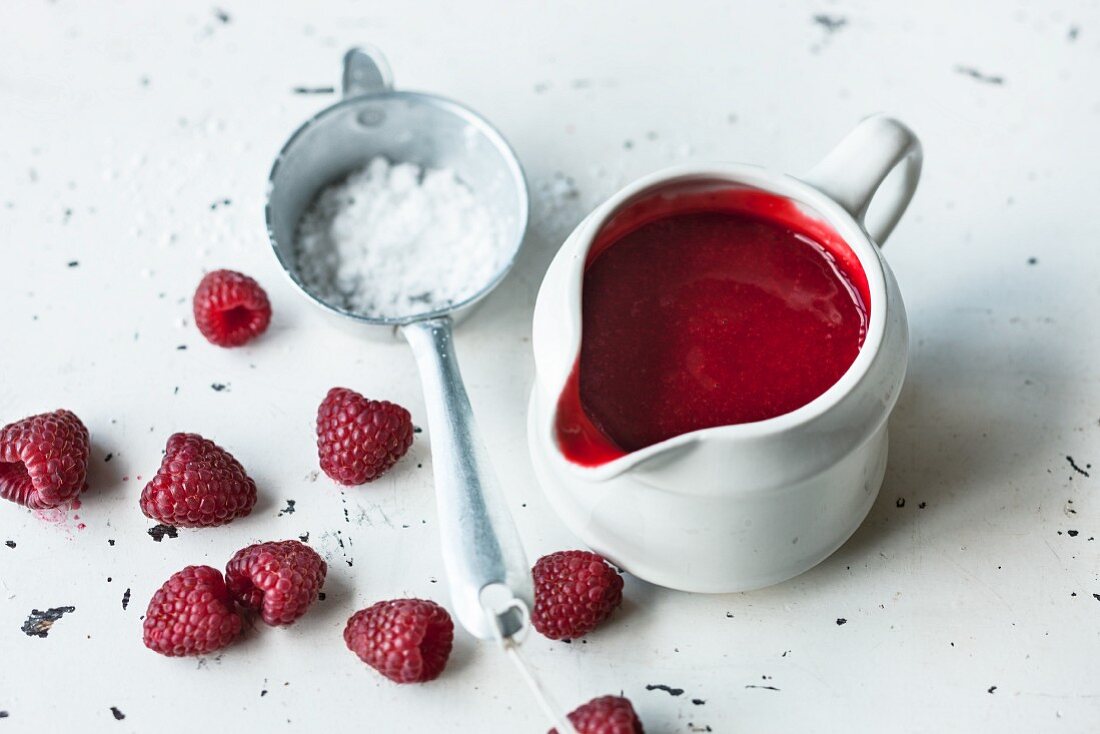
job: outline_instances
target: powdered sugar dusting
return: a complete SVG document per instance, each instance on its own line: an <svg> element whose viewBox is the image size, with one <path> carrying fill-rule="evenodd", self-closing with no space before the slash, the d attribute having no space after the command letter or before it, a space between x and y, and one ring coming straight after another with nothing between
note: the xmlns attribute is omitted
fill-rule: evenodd
<svg viewBox="0 0 1100 734"><path fill-rule="evenodd" d="M414 315L448 307L477 293L505 266L508 254L501 246L501 232L489 211L451 169L425 169L410 163L393 164L379 156L340 182L325 188L300 219L296 239L297 269L306 288L323 301L369 317L382 318Z"/></svg>

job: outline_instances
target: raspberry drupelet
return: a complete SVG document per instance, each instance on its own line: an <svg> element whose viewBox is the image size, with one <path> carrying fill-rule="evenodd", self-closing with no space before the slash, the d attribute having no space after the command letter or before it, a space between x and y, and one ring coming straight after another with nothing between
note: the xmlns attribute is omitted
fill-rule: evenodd
<svg viewBox="0 0 1100 734"><path fill-rule="evenodd" d="M618 696L603 696L592 700L574 710L567 717L579 734L644 734L642 724L628 699ZM552 729L549 734L557 734L557 729Z"/></svg>
<svg viewBox="0 0 1100 734"><path fill-rule="evenodd" d="M330 390L319 407L316 426L318 453L321 468L331 478L343 485L359 485L376 479L384 473L404 455L412 444L414 429L410 413L399 405L386 401L370 400L352 390L337 387Z"/></svg>
<svg viewBox="0 0 1100 734"><path fill-rule="evenodd" d="M429 681L439 676L446 665L453 643L454 625L447 611L433 601L416 599L401 599L377 603L356 613L349 619L344 632L344 638L347 645L362 661L396 683L417 683Z"/></svg>
<svg viewBox="0 0 1100 734"><path fill-rule="evenodd" d="M598 554L577 550L555 552L538 560L532 571L535 588L535 604L531 617L532 624L538 632L551 639L571 639L581 637L596 628L621 604L623 584L622 576Z"/></svg>
<svg viewBox="0 0 1100 734"><path fill-rule="evenodd" d="M241 633L243 623L219 571L208 566L188 566L170 577L153 596L149 604L143 624L144 645L159 654L172 657L207 654L227 646Z"/></svg>
<svg viewBox="0 0 1100 734"><path fill-rule="evenodd" d="M272 310L266 292L253 278L231 270L221 269L206 274L201 281L193 297L193 312L196 326L206 339L217 346L228 347L241 346L265 332L271 320Z"/></svg>
<svg viewBox="0 0 1100 734"><path fill-rule="evenodd" d="M196 434L176 433L169 438L161 465L153 479L145 486L139 501L141 509L147 517L169 525L180 527L207 527L225 524L250 513L257 500L257 489L254 482L232 455L211 441Z"/></svg>
<svg viewBox="0 0 1100 734"><path fill-rule="evenodd" d="M34 509L47 509L56 507L76 497L85 486L90 447L88 430L75 414L67 410L58 411L31 416L12 423L0 429L0 497Z"/></svg>
<svg viewBox="0 0 1100 734"><path fill-rule="evenodd" d="M230 560L226 569L226 582L232 596L243 608L259 612L265 624L275 626L289 625L304 615L309 607L317 598L327 572L327 565L318 553L303 543L295 540L253 544L238 551Z"/></svg>

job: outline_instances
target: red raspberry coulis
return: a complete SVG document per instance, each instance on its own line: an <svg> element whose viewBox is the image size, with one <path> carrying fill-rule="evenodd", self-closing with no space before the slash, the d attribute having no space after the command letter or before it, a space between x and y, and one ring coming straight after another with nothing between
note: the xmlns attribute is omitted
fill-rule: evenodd
<svg viewBox="0 0 1100 734"><path fill-rule="evenodd" d="M602 229L589 253L583 285L581 354L559 402L556 430L559 445L568 459L583 465L597 465L677 435L704 428L760 421L790 412L818 398L850 368L864 341L869 316L867 279L855 255L834 230L787 199L751 188L712 188L651 196L628 206Z"/></svg>

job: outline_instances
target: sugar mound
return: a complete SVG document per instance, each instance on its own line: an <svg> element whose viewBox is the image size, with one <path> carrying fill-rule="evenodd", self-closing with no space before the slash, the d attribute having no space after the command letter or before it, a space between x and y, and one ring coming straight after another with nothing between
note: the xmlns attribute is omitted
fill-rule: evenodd
<svg viewBox="0 0 1100 734"><path fill-rule="evenodd" d="M296 236L296 266L306 288L323 301L369 317L380 318L409 316L447 307L475 294L505 266L508 254L501 245L501 232L489 211L451 169L424 169L412 163L393 164L380 156L339 182L324 189L301 217Z"/></svg>

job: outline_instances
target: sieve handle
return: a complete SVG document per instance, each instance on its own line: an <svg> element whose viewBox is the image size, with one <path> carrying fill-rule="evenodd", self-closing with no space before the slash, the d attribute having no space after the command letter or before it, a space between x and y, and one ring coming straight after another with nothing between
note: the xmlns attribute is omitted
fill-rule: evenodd
<svg viewBox="0 0 1100 734"><path fill-rule="evenodd" d="M345 54L343 60L342 87L342 97L346 99L363 95L389 91L393 90L393 76L389 65L384 55L376 47L366 45L351 48Z"/></svg>
<svg viewBox="0 0 1100 734"><path fill-rule="evenodd" d="M529 565L484 444L480 439L455 353L449 316L410 323L400 328L414 353L420 374L428 419L443 558L449 584L454 612L463 626L479 639L510 638L523 628L523 615L516 611L532 603L533 592ZM499 597L502 593L524 603L519 606Z"/></svg>

